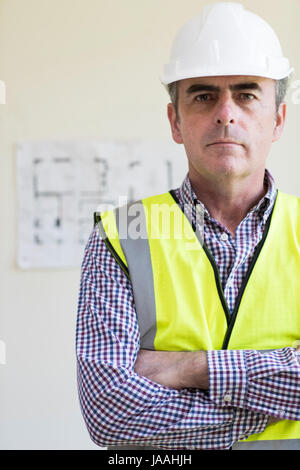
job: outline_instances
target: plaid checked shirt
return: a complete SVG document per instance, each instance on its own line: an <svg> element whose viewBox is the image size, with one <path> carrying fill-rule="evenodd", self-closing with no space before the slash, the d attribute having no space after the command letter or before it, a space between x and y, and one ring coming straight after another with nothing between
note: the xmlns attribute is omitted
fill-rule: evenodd
<svg viewBox="0 0 300 470"><path fill-rule="evenodd" d="M208 392L197 389L170 389L135 373L134 366L139 349L140 339L131 283L106 247L96 228L92 231L86 247L82 265L77 320L76 341L79 397L82 413L92 440L99 446L130 445L153 446L164 449L228 449L238 440L263 431L268 424L269 415L281 419L300 420L300 358L293 348L286 348L263 354L252 350L220 350L207 352L210 386ZM226 228L212 218L204 206L204 240L219 267L220 275L226 300L231 311L255 249L262 236L266 221L275 203L276 189L271 175L266 169L265 176L266 194L256 206L252 208L238 227L234 239ZM194 194L188 174L181 187L175 191L180 203L202 204ZM195 218L194 208L189 217Z"/></svg>

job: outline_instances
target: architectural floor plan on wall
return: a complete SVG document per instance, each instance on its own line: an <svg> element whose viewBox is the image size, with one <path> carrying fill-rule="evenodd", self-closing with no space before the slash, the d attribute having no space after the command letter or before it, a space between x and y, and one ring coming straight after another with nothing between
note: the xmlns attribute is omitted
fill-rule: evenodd
<svg viewBox="0 0 300 470"><path fill-rule="evenodd" d="M160 193L179 186L187 172L187 162L183 147L169 140L149 141L145 140L125 141L88 141L50 141L20 142L17 146L18 233L18 265L22 268L32 268L79 267L82 261L83 251L93 227L93 212L115 207L141 198Z"/></svg>

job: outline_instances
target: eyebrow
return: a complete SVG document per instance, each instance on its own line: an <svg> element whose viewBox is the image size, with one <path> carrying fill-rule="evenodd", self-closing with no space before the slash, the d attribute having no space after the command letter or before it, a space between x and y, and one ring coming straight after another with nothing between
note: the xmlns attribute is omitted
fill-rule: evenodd
<svg viewBox="0 0 300 470"><path fill-rule="evenodd" d="M262 89L257 82L243 82L232 85L229 85L229 89L232 91L249 90L254 90L258 91L262 94ZM221 88L220 87L207 84L203 83L204 84L194 84L192 85L186 90L186 94L190 95L196 92L203 91L220 92Z"/></svg>

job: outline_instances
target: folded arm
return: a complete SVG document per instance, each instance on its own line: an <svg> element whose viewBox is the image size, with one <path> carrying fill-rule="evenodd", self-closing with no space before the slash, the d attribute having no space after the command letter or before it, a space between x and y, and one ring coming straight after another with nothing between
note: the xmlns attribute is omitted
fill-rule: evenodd
<svg viewBox="0 0 300 470"><path fill-rule="evenodd" d="M285 348L266 353L253 350L227 350L186 352L140 351L135 366L137 371L158 382L179 389L186 387L194 387L209 391L209 397L215 404L221 407L234 407L259 412L277 419L300 420L300 347L296 348Z"/></svg>
<svg viewBox="0 0 300 470"><path fill-rule="evenodd" d="M170 449L227 449L238 439L264 430L268 421L264 415L215 404L210 398L208 392L195 388L178 389L158 382L139 373L135 368L140 346L139 332L134 304L131 284L107 250L102 240L93 232L86 249L82 269L78 308L76 341L78 372L78 386L81 408L88 430L93 441L100 446L115 445L147 445Z"/></svg>

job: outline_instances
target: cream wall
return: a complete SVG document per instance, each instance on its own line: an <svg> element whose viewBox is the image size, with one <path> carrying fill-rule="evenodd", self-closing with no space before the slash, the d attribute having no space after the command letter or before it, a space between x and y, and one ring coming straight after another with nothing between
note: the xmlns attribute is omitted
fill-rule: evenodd
<svg viewBox="0 0 300 470"><path fill-rule="evenodd" d="M82 419L77 398L74 341L77 301L80 270L74 269L21 271L16 264L16 189L15 142L30 139L165 137L170 135L165 110L167 96L158 78L162 65L167 59L172 39L177 29L208 2L193 0L182 2L170 0L0 0L0 78L7 83L7 105L0 105L0 202L1 206L0 283L0 338L6 345L6 365L0 365L0 449L96 449L89 438ZM280 141L273 146L268 165L276 178L279 188L300 196L298 179L300 164L298 137L299 131L300 105L292 103L291 92L288 97L288 115L285 132ZM300 2L295 0L250 0L243 4L269 21L280 36L284 52L290 59L295 69L295 80L300 78L299 39Z"/></svg>

